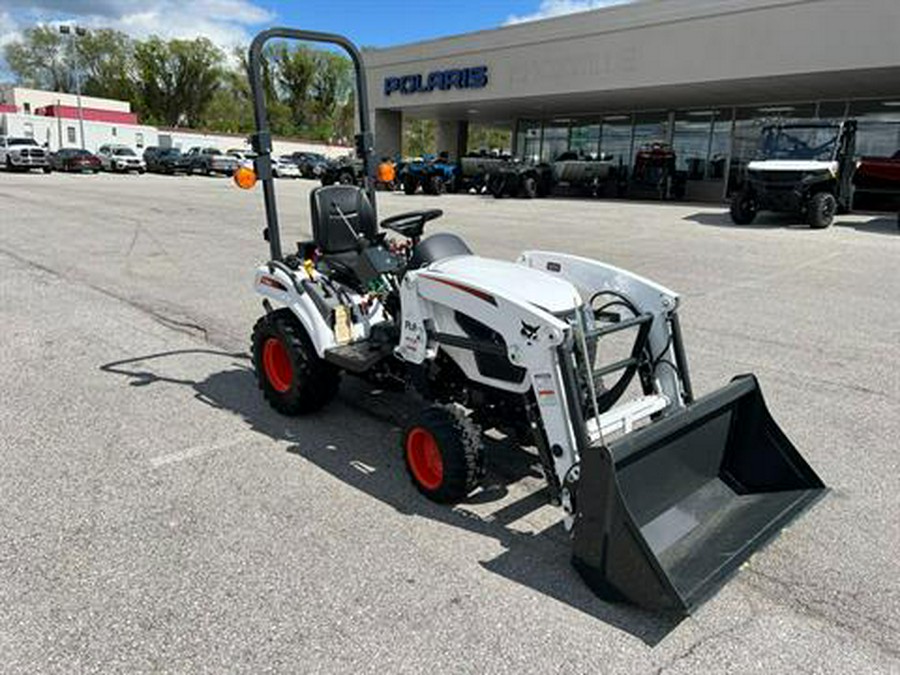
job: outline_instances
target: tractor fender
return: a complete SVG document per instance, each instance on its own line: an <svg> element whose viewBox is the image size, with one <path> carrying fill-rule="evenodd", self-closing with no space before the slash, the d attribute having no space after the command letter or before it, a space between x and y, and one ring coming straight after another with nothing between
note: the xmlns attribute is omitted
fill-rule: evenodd
<svg viewBox="0 0 900 675"><path fill-rule="evenodd" d="M279 308L287 308L295 315L305 329L318 356L323 357L326 350L337 345L333 331L323 317L321 312L309 294L303 287L303 283L280 266L276 267L271 264L258 267L254 279L254 290L270 302L272 306Z"/></svg>

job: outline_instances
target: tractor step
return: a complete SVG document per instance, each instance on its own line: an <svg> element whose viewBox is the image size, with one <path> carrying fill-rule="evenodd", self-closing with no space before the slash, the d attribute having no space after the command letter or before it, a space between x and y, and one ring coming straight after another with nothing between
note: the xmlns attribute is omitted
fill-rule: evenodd
<svg viewBox="0 0 900 675"><path fill-rule="evenodd" d="M324 354L324 359L342 369L350 372L359 373L365 372L381 360L392 353L393 349L390 344L382 342L373 342L369 340L362 340L326 350Z"/></svg>

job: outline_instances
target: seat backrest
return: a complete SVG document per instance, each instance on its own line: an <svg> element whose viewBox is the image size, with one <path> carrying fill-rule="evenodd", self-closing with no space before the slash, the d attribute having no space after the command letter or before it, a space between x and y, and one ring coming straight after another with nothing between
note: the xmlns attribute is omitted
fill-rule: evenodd
<svg viewBox="0 0 900 675"><path fill-rule="evenodd" d="M371 241L375 239L378 230L373 209L366 193L363 189L352 185L333 185L315 188L311 193L310 201L313 237L318 247L325 253L339 253L354 250L358 247L358 241L348 226L348 222L353 231Z"/></svg>

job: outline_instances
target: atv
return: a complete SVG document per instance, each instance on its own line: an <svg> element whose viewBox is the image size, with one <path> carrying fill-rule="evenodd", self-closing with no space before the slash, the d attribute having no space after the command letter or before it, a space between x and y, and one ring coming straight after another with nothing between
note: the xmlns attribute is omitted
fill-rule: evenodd
<svg viewBox="0 0 900 675"><path fill-rule="evenodd" d="M337 395L343 375L396 383L416 392L429 404L403 432L400 451L411 482L425 498L446 504L464 500L477 488L484 469L484 431L498 429L514 444L535 447L546 480L548 500L561 508L573 543L573 564L589 587L604 598L661 610L689 611L825 491L823 484L768 413L757 380L749 374L704 397L694 398L679 319L681 300L674 291L610 264L568 254L535 250L523 252L515 262L480 257L458 236L447 233L424 234L426 226L442 216L440 209L412 211L378 221L365 75L358 49L342 36L273 28L258 35L250 47L249 74L254 99L256 168L263 187L270 260L255 271L254 284L265 311L253 329L251 349L258 386L271 406L284 415L301 415L323 408ZM264 44L271 38L329 42L348 51L355 67L360 134L356 143L366 178L366 186L340 185L317 187L310 195L312 238L288 253L283 252L271 170L271 150L261 65ZM234 179L243 187L253 186L255 169L243 166ZM623 356L615 359L612 344L619 340Z"/></svg>
<svg viewBox="0 0 900 675"><path fill-rule="evenodd" d="M496 166L492 167L486 178L487 189L495 198L514 197L529 199L548 196L552 190L553 182L553 174L551 166L545 163L534 163L513 158Z"/></svg>
<svg viewBox="0 0 900 675"><path fill-rule="evenodd" d="M855 119L842 122L796 123L766 126L763 130L760 145L760 159L750 162L747 167L743 187L731 198L730 213L732 221L739 225L747 225L753 222L758 212L763 210L792 213L815 229L827 228L831 225L836 214L849 212L852 206L855 141L857 125Z"/></svg>
<svg viewBox="0 0 900 675"><path fill-rule="evenodd" d="M430 155L414 159L404 164L398 175L405 194L410 195L414 194L421 188L423 193L431 195L439 195L448 192L455 192L459 183L459 167L454 163L450 162L448 153L443 152L436 156Z"/></svg>

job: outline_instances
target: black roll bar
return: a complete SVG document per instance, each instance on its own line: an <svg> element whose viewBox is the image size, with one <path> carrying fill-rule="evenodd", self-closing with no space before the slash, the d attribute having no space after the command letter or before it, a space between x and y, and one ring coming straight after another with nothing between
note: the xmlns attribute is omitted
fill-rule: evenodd
<svg viewBox="0 0 900 675"><path fill-rule="evenodd" d="M256 132L251 138L252 147L257 154L255 164L257 173L262 183L267 227L267 236L270 246L271 260L282 261L281 237L276 205L271 156L272 144L268 121L267 110L262 74L262 50L268 40L281 38L309 42L329 43L338 46L347 52L354 66L357 96L356 103L359 115L359 133L356 138L356 151L363 163L366 188L374 213L376 208L374 185L374 166L371 160L373 149L373 138L369 125L368 93L362 57L356 46L349 40L341 35L279 27L275 27L261 32L252 41L249 51L249 81L253 98Z"/></svg>

